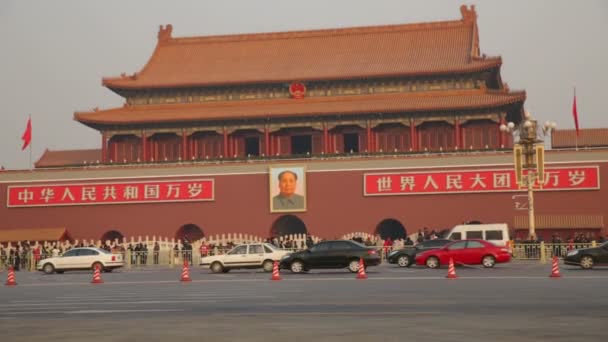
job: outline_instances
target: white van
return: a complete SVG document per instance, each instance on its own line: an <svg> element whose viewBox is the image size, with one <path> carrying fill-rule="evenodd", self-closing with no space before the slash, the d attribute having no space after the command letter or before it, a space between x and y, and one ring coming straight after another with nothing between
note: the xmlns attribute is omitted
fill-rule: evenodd
<svg viewBox="0 0 608 342"><path fill-rule="evenodd" d="M498 223L496 224L468 224L458 225L452 228L446 236L447 239L453 240L476 239L481 239L489 241L498 246L507 246L507 243L510 239L509 234L508 225L504 223Z"/></svg>

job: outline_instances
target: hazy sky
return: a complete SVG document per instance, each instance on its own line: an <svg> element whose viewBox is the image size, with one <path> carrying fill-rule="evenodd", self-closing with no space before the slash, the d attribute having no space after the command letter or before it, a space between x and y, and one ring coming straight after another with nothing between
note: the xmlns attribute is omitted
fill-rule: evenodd
<svg viewBox="0 0 608 342"><path fill-rule="evenodd" d="M480 37L481 52L490 56L499 55L503 58L502 77L512 90L525 89L528 96L526 107L540 121L553 120L562 128L574 128L571 112L574 85L577 89L579 120L582 128L608 127L608 113L605 109L608 74L608 1L548 1L500 0L468 1L342 0L274 1L268 0L212 1L194 0L190 1L120 0L89 1L77 0L32 1L28 0L0 0L0 7L0 99L0 165L12 169L28 168L29 153L21 150L21 138L29 114L33 119L33 162L46 150L100 148L100 133L72 120L74 111L121 106L124 100L101 85L101 78L139 71L148 60L156 44L159 24L173 24L173 37L315 29L393 24L460 19L459 5L476 4Z"/></svg>

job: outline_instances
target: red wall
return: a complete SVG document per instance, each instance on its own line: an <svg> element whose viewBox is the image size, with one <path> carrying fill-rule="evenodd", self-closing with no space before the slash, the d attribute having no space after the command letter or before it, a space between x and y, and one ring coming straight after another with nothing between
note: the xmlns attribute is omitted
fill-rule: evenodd
<svg viewBox="0 0 608 342"><path fill-rule="evenodd" d="M139 235L157 235L173 237L179 228L186 224L194 224L200 227L206 235L221 233L245 233L268 236L272 225L282 214L269 212L269 185L268 174L202 175L215 180L215 200L211 202L105 205L31 208L6 208L7 186L15 183L0 183L0 229L66 227L74 238L99 239L107 230L117 230L126 236ZM505 222L512 226L514 216L527 215L527 211L515 210L513 193L419 195L363 197L363 176L366 171L309 171L307 175L307 212L293 214L301 219L312 234L327 238L338 237L346 233L359 231L372 233L381 220L391 218L400 221L410 234L425 226L434 229L447 228L464 221L477 220L484 222ZM602 189L589 191L571 191L535 192L536 215L608 215L608 191ZM589 164L600 165L600 179L608 179L608 162ZM107 170L107 177L112 176L112 170Z"/></svg>

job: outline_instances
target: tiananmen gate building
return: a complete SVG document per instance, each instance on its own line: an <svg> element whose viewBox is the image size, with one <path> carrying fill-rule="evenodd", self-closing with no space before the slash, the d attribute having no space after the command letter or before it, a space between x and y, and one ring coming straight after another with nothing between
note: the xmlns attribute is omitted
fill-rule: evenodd
<svg viewBox="0 0 608 342"><path fill-rule="evenodd" d="M103 78L103 86L125 98L123 107L74 113L74 119L100 133L100 150L46 151L32 171L0 171L1 230L65 229L72 238L99 239L148 235L176 237L232 233L249 234L262 237L305 232L324 238L335 238L357 231L396 237L412 234L425 227L438 231L466 221L506 222L519 237L527 237L527 193L516 184L513 166L513 136L499 130L499 124L522 121L526 92L510 90L501 77L502 58L481 54L475 7L461 6L461 19L426 23L289 32L199 37L173 37L171 25L161 26L153 54L139 73ZM607 213L608 194L599 181L608 177L608 144L589 137L589 148L572 149L573 132L559 130L553 134L553 149L546 152L545 182L535 186L536 232L546 239L556 232L564 237L577 233L596 236L605 233L604 218ZM294 174L299 202L281 199L279 190L285 170ZM608 135L583 131L582 135Z"/></svg>

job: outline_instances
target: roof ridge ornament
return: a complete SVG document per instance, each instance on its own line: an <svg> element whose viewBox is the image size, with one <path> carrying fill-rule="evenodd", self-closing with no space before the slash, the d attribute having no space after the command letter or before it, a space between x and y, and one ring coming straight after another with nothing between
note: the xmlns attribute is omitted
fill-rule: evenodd
<svg viewBox="0 0 608 342"><path fill-rule="evenodd" d="M160 25L158 35L158 39L159 43L164 43L169 41L172 37L172 25L170 24L165 25L167 26Z"/></svg>
<svg viewBox="0 0 608 342"><path fill-rule="evenodd" d="M477 14L475 9L475 5L471 5L469 9L466 5L461 5L460 9L462 16L462 20L465 22L474 22L477 18Z"/></svg>

